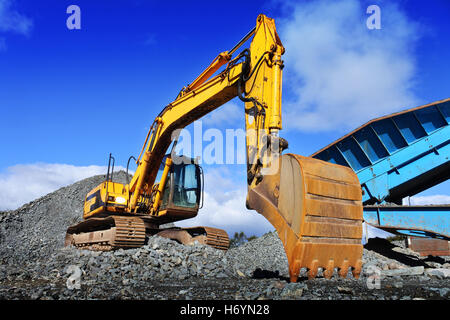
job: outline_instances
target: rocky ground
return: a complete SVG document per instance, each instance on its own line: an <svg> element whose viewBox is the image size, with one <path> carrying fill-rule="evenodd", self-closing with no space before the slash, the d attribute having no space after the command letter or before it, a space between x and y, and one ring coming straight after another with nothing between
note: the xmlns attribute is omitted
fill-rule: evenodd
<svg viewBox="0 0 450 320"><path fill-rule="evenodd" d="M87 299L204 300L408 300L450 300L450 257L422 257L405 247L403 241L391 242L384 239L373 238L365 245L363 259L363 271L359 279L354 279L351 274L345 279L334 276L329 280L324 279L321 274L314 280L308 280L305 272L298 283L289 283L287 261L281 242L275 233L270 233L225 252L199 244L184 246L162 237L153 237L142 248L104 252L96 252L63 247L65 231L68 226L81 220L83 199L86 193L102 181L105 176L96 176L65 187L32 202L14 211L0 213L0 299L81 300ZM119 173L115 178L123 182L125 178L124 173Z"/></svg>

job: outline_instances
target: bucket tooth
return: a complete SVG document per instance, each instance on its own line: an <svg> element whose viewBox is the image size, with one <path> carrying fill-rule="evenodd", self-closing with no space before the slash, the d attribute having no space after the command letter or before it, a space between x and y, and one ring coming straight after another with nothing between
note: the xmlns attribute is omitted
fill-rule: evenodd
<svg viewBox="0 0 450 320"><path fill-rule="evenodd" d="M340 269L339 276L346 277L350 266L354 275L358 276L361 269L363 248L362 243L362 224L363 218L362 191L356 174L350 168L311 158L291 154L287 154L278 158L278 167L275 174L265 175L259 184L249 187L247 202L247 206L263 215L275 228L284 247L289 264L290 280L296 282L301 268L309 268L308 277L315 277L317 273L317 268L325 268L324 277L331 278L335 267Z"/></svg>
<svg viewBox="0 0 450 320"><path fill-rule="evenodd" d="M362 260L358 260L355 265L356 266L352 267L352 274L354 278L358 279L360 275L362 266Z"/></svg>
<svg viewBox="0 0 450 320"><path fill-rule="evenodd" d="M313 260L309 266L308 267L308 279L312 279L315 278L318 272L318 260Z"/></svg>
<svg viewBox="0 0 450 320"><path fill-rule="evenodd" d="M344 260L344 261L340 268L339 269L339 276L343 278L346 278L349 270L349 264L348 260Z"/></svg>
<svg viewBox="0 0 450 320"><path fill-rule="evenodd" d="M332 277L334 270L334 261L335 260L331 259L328 262L327 267L326 265L324 272L323 270L323 274L326 279L330 279Z"/></svg>

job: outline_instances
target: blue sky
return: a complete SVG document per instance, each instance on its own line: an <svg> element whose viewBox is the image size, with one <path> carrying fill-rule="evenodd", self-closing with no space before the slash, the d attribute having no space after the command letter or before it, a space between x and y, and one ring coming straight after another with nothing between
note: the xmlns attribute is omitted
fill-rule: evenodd
<svg viewBox="0 0 450 320"><path fill-rule="evenodd" d="M3 208L9 208L4 203L17 196L17 204L79 178L104 170L109 151L115 155L118 165L125 166L129 155L138 155L150 124L162 108L173 100L181 88L193 80L218 53L229 49L254 26L257 15L263 13L276 19L277 29L286 48L283 93L284 136L290 143L289 152L309 155L372 118L449 97L450 51L450 3L446 1L255 1L200 2L170 1L43 0L39 1L0 0L0 142L0 181L7 183L4 191L19 190L0 199ZM223 213L225 204L231 205L245 193L245 165L205 165L205 171L211 175L210 201L216 204L207 210ZM242 103L236 99L204 120L204 128L243 128ZM259 233L270 228L262 222L263 227L254 226L252 213L245 212L242 204L234 213L236 224L226 226L229 231L247 230L252 233ZM381 30L368 30L365 24L367 18L366 7L376 3L381 9ZM81 30L68 30L66 9L73 3L81 8ZM445 183L424 193L428 195L450 195L449 184ZM30 185L29 198L21 199L24 184ZM203 219L220 227L222 218ZM51 176L46 183L42 182L42 176ZM31 181L35 175L41 182ZM63 171L59 165L69 165Z"/></svg>
<svg viewBox="0 0 450 320"><path fill-rule="evenodd" d="M37 161L70 163L75 165L104 164L109 150L125 162L129 154L139 151L149 125L160 110L174 99L181 87L191 81L219 52L232 47L239 37L253 26L258 12L262 11L261 6L256 4L245 6L228 17L230 23L219 23L225 16L219 6L203 4L194 5L183 2L163 6L161 1L10 1L19 12L32 20L33 24L27 35L6 33L4 36L7 48L0 55L1 108L7 112L7 117L3 117L1 135L13 138L2 141L4 150L8 150L8 155L0 160L0 167ZM76 2L81 9L81 30L68 30L66 26L66 7ZM112 127L116 133L110 137L105 131Z"/></svg>

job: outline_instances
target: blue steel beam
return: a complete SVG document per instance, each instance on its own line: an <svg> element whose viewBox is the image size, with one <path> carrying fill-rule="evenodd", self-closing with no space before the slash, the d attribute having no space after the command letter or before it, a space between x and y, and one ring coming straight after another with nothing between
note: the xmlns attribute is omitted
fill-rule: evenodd
<svg viewBox="0 0 450 320"><path fill-rule="evenodd" d="M448 215L450 211L450 206L364 206L364 221L375 227L380 228L388 232L404 234L412 236L430 237L439 239L450 240L450 226L448 222Z"/></svg>

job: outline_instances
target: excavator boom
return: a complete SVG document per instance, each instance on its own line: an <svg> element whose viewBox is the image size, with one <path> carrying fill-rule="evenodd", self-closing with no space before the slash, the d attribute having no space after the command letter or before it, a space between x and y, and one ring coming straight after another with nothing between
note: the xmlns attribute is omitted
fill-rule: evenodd
<svg viewBox="0 0 450 320"><path fill-rule="evenodd" d="M142 234L158 234L160 224L195 217L199 207L199 183L192 183L199 180L202 170L190 159L167 152L171 145L173 150L180 130L236 97L243 101L246 129L248 195L246 202L247 208L256 210L272 223L283 243L289 263L291 281L297 281L301 268L307 268L309 277L315 277L320 267L325 269L324 276L329 278L337 267L341 276L346 276L350 267L356 278L360 273L362 261L362 214L361 189L357 177L351 169L319 160L292 154L281 154L288 146L287 141L279 136L282 125L281 99L283 62L281 58L285 50L276 31L274 20L260 14L257 19L256 26L231 50L223 52L189 85L183 88L175 100L165 107L155 119L136 162L138 166L129 184L122 185L107 181L89 193L86 199L84 217L86 221L69 229L66 243L84 243L91 246L89 238L95 235L100 243L104 232L106 238L116 234L123 235L118 244L134 246L143 245ZM199 239L220 249L226 249L228 238L223 231L205 227L187 230L173 229L160 231L159 235L169 235L182 243L186 239ZM183 189L184 194L191 192L192 204L187 197L180 201L182 194L177 191L185 183L179 178L191 180L191 187ZM253 36L249 49L242 50L235 58L234 53ZM163 169L159 182L155 181L162 165ZM212 77L224 64L226 68L216 76ZM113 249L116 237L107 241Z"/></svg>

